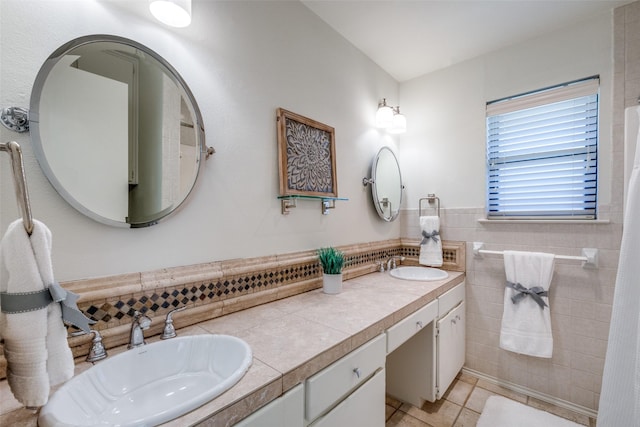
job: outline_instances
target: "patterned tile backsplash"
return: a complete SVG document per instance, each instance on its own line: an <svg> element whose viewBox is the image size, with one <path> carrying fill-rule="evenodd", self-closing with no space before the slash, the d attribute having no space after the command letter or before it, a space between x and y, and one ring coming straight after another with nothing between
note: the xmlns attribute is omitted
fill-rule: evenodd
<svg viewBox="0 0 640 427"><path fill-rule="evenodd" d="M92 328L100 330L106 349L128 343L131 321L136 311L161 319L174 308L185 306L190 308L174 316L174 326L181 328L255 306L320 288L322 272L314 250L273 256L222 261L143 272L66 282L60 285L80 295L78 306L85 314L97 322ZM402 264L418 265L420 239L394 239L384 241L338 247L347 255L342 277L347 279L377 271L381 262L394 255L406 257ZM453 271L465 271L465 242L443 241L443 268ZM69 337L69 344L75 357L85 357L89 349L91 337L85 336ZM149 337L162 333L163 321L155 320L144 336ZM0 379L6 377L6 363L4 356L0 356Z"/></svg>
<svg viewBox="0 0 640 427"><path fill-rule="evenodd" d="M261 263L262 258L238 261L233 266L236 270L244 264L248 265L241 274L224 275L224 262L221 268L223 275L210 280L201 280L169 287L157 288L131 294L121 294L117 285L112 287L113 292L108 296L95 301L82 291L82 281L74 282L72 288L82 296L78 305L81 310L97 322L94 328L102 329L123 324L129 324L136 311L149 315L163 315L175 308L182 306L210 304L228 299L279 288L299 282L315 279L320 287L321 268L312 251L286 255L287 261ZM419 255L419 241L392 240L370 244L339 247L346 253L345 274L349 278L375 271L376 263L393 255L406 257L405 263L416 263ZM444 257L449 269L462 271L464 264L461 252L462 246L445 242ZM220 271L212 264L206 264L203 269L209 268L212 272ZM456 260L462 261L456 269ZM264 261L272 260L271 256ZM200 265L192 268L202 268ZM92 284L97 279L91 279Z"/></svg>

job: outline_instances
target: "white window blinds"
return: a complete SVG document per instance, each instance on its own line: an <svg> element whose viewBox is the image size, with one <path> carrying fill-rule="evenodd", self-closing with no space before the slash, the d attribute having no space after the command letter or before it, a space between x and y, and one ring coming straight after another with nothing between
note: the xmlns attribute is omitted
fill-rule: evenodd
<svg viewBox="0 0 640 427"><path fill-rule="evenodd" d="M487 104L487 217L495 219L596 219L597 181L598 112L598 98L599 78L585 80Z"/></svg>

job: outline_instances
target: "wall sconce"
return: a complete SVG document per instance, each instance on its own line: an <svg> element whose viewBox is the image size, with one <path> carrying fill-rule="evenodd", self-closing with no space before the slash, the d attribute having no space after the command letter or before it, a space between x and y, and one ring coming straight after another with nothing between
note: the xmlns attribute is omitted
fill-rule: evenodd
<svg viewBox="0 0 640 427"><path fill-rule="evenodd" d="M376 127L383 129L387 129L388 133L397 134L406 132L406 117L402 114L400 112L399 106L393 107L387 105L385 97L378 105L378 109L376 113Z"/></svg>
<svg viewBox="0 0 640 427"><path fill-rule="evenodd" d="M161 22L169 26L181 28L189 26L191 22L191 0L149 0L149 7L153 16Z"/></svg>

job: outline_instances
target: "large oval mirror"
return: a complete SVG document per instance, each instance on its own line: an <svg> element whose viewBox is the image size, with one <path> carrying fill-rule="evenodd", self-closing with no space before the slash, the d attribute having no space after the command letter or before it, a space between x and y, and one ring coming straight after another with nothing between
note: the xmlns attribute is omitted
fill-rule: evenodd
<svg viewBox="0 0 640 427"><path fill-rule="evenodd" d="M395 155L392 150L387 147L383 147L379 151L372 162L371 173L372 195L375 208L381 218L386 221L393 221L398 217L402 200L402 193L403 187L399 164Z"/></svg>
<svg viewBox="0 0 640 427"><path fill-rule="evenodd" d="M207 150L201 115L193 95L175 69L156 53L137 42L115 36L97 35L75 39L56 50L44 63L35 81L30 104L30 130L36 158L48 179L61 196L79 211L102 223L127 227L143 227L155 224L181 206L194 187L203 159L212 149Z"/></svg>

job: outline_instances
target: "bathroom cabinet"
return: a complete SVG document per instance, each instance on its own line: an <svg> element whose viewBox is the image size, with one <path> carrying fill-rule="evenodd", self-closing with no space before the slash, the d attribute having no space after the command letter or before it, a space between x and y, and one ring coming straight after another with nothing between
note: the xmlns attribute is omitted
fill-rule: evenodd
<svg viewBox="0 0 640 427"><path fill-rule="evenodd" d="M422 322L413 326L414 333L398 345L388 345L389 351L386 362L386 375L387 393L420 408L427 401L434 402L442 397L463 365L465 356L465 291L464 282L440 296L436 300L387 331L390 342L396 328L405 321ZM423 310L426 317L415 317ZM436 307L429 307L434 303Z"/></svg>
<svg viewBox="0 0 640 427"><path fill-rule="evenodd" d="M426 401L434 401L442 397L464 363L465 327L465 286L462 277L454 287L436 298L430 297L428 303L410 314L400 318L382 333L366 342L309 377L295 387L238 423L238 427L343 427L352 426L385 427L385 393L389 394L403 401L419 407Z"/></svg>

